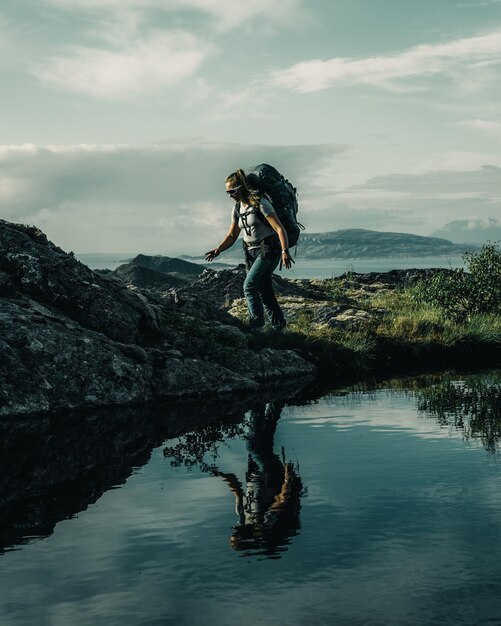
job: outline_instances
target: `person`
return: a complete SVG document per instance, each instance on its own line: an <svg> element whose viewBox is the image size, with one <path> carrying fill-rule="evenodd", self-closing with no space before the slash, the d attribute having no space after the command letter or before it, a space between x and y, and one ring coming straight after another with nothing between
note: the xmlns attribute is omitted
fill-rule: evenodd
<svg viewBox="0 0 501 626"><path fill-rule="evenodd" d="M239 237L240 232L244 230L243 241L247 274L244 283L243 289L247 304L251 329L258 329L265 326L265 310L269 317L273 329L280 332L286 328L286 320L274 293L272 282L272 275L277 266L291 268L294 262L289 252L287 234L270 201L250 188L244 171L240 169L226 177L226 192L235 202L232 214L230 227L226 236L217 247L204 255L209 263L223 251L231 247Z"/></svg>

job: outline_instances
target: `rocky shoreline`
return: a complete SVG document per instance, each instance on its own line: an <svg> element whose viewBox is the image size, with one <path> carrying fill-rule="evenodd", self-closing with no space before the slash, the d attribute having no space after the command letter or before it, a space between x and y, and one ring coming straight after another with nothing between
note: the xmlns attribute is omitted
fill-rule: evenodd
<svg viewBox="0 0 501 626"><path fill-rule="evenodd" d="M379 339L369 358L356 346L351 348L328 341L303 342L297 330L281 336L251 334L243 319L242 285L245 274L243 266L219 270L205 270L186 262L180 263L166 257L141 257L115 271L93 271L49 241L38 228L0 221L0 417L47 415L73 410L92 410L98 407L142 404L170 398L203 397L224 393L255 392L274 382L297 379L299 386L315 377L338 380L382 372L393 373L432 362L439 368L475 352L481 361L486 346L458 344L454 347ZM330 280L288 280L275 275L275 288L291 324L297 329L308 314L306 324L349 335L374 325L385 312L365 305L374 295L404 287L439 270L396 270L384 273L348 274L340 278L334 291ZM490 355L499 358L499 348L490 347Z"/></svg>

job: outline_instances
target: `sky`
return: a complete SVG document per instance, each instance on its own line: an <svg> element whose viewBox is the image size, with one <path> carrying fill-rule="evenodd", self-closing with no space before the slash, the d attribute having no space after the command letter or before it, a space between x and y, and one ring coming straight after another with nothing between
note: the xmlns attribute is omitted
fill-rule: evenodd
<svg viewBox="0 0 501 626"><path fill-rule="evenodd" d="M22 0L4 0L0 6L0 218L37 225L61 248L79 253L116 252L176 255L200 253L217 245L228 229L232 205L224 191L224 178L238 168L264 162L274 165L299 188L301 220L309 233L358 228L442 236L458 242L501 239L501 0L279 0Z"/></svg>

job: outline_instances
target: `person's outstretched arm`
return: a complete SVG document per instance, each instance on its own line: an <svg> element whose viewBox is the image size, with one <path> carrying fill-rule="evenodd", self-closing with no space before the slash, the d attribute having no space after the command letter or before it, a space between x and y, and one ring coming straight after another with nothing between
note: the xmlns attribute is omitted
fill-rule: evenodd
<svg viewBox="0 0 501 626"><path fill-rule="evenodd" d="M238 238L241 230L236 222L232 221L231 225L228 232L226 236L222 241L216 248L205 253L206 261L210 262L216 257L223 251L231 247Z"/></svg>

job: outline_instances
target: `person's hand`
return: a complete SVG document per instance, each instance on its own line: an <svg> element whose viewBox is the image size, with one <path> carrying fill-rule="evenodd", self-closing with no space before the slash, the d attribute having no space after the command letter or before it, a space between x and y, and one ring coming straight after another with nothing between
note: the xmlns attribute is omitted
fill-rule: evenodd
<svg viewBox="0 0 501 626"><path fill-rule="evenodd" d="M291 256L288 250L286 250L282 251L279 268L280 271L284 265L286 269L290 269L295 262L293 258Z"/></svg>
<svg viewBox="0 0 501 626"><path fill-rule="evenodd" d="M206 261L210 262L221 253L217 247L216 249L214 249L205 253L205 257Z"/></svg>

